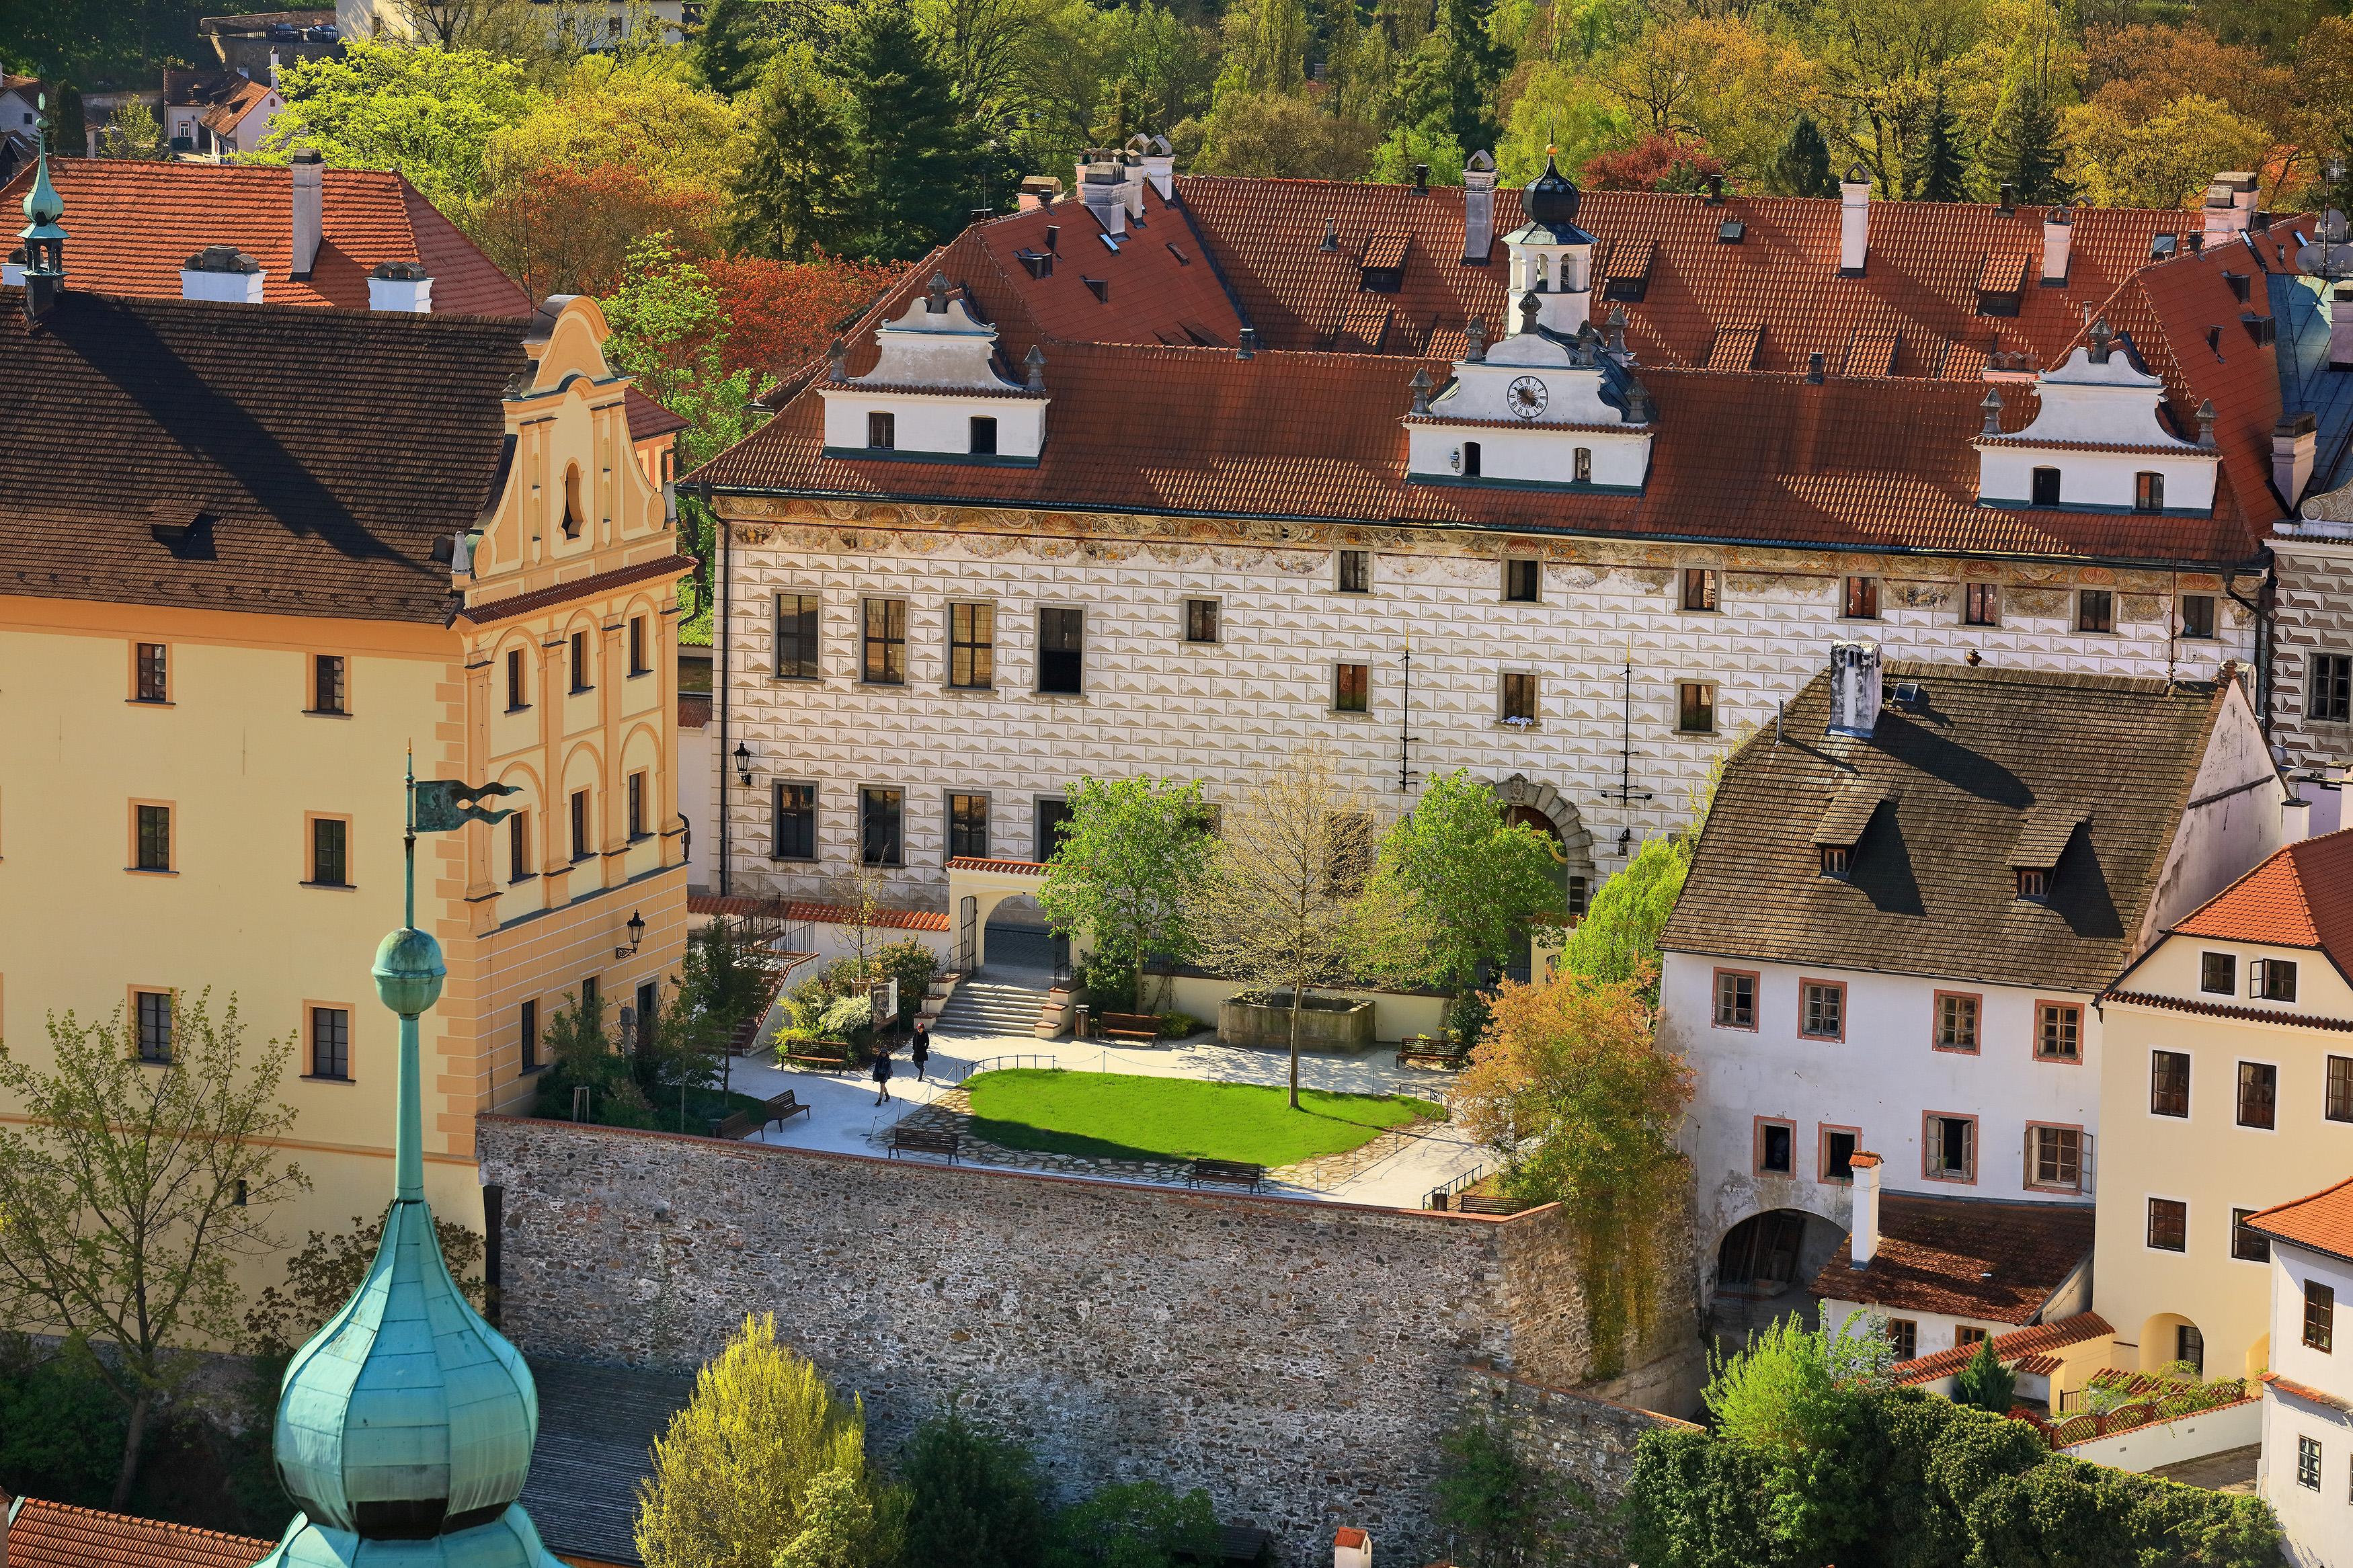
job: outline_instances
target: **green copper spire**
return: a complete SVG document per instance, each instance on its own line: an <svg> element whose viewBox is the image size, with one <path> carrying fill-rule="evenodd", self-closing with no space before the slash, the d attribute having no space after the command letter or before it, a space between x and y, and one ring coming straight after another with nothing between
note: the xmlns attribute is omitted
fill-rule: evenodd
<svg viewBox="0 0 2353 1568"><path fill-rule="evenodd" d="M37 100L42 114L37 129L37 173L35 181L24 200L21 207L29 223L19 233L19 237L28 241L63 239L69 236L59 225L64 213L64 203L50 180L47 162L46 94Z"/></svg>
<svg viewBox="0 0 2353 1568"><path fill-rule="evenodd" d="M406 925L383 939L372 969L379 997L400 1018L394 1194L378 1254L356 1295L292 1358L282 1384L273 1439L281 1483L303 1509L259 1568L557 1568L518 1501L526 1478L537 1425L535 1385L519 1352L473 1310L448 1273L423 1193L419 1016L438 1001L447 970L437 941L415 925L414 894L418 783L407 779Z"/></svg>

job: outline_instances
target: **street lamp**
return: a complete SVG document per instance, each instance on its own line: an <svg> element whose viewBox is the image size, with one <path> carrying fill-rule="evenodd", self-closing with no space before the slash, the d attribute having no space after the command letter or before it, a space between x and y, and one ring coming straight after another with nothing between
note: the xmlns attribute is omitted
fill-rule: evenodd
<svg viewBox="0 0 2353 1568"><path fill-rule="evenodd" d="M633 910L632 918L625 924L628 938L627 948L616 947L615 958L621 959L635 955L638 952L646 928L641 913Z"/></svg>
<svg viewBox="0 0 2353 1568"><path fill-rule="evenodd" d="M749 787L752 783L752 753L746 743L739 742L733 753L737 772L744 785Z"/></svg>

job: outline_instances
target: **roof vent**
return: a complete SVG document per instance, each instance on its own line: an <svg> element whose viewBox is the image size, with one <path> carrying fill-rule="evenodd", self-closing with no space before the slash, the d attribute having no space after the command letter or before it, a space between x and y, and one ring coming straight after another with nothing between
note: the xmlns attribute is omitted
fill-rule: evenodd
<svg viewBox="0 0 2353 1568"><path fill-rule="evenodd" d="M1821 352L1813 352L1809 354L1808 368L1805 377L1806 382L1812 384L1822 384L1825 378L1826 357Z"/></svg>
<svg viewBox="0 0 2353 1568"><path fill-rule="evenodd" d="M1082 277L1082 281L1087 289L1101 301L1108 303L1108 279L1090 277Z"/></svg>
<svg viewBox="0 0 2353 1568"><path fill-rule="evenodd" d="M1430 395L1431 381L1426 366L1418 366L1409 384L1412 395L1411 413L1419 416L1430 414Z"/></svg>
<svg viewBox="0 0 2353 1568"><path fill-rule="evenodd" d="M1706 195L1705 205L1724 205L1724 176L1720 174L1712 174L1705 177Z"/></svg>
<svg viewBox="0 0 2353 1568"><path fill-rule="evenodd" d="M2222 275L2235 299L2243 304L2251 301L2251 276L2226 269Z"/></svg>
<svg viewBox="0 0 2353 1568"><path fill-rule="evenodd" d="M2253 342L2259 345L2273 344L2276 339L2276 321L2274 317L2244 312L2241 316L2241 321Z"/></svg>
<svg viewBox="0 0 2353 1568"><path fill-rule="evenodd" d="M1050 252L1036 251L1026 247L1016 249L1015 256L1034 280L1051 277L1055 257Z"/></svg>
<svg viewBox="0 0 2353 1568"><path fill-rule="evenodd" d="M1240 329L1236 357L1242 360L1251 359L1258 348L1258 335L1254 327L1244 326Z"/></svg>
<svg viewBox="0 0 2353 1568"><path fill-rule="evenodd" d="M949 285L943 273L935 271L926 289L925 310L927 314L941 314L946 311L949 291Z"/></svg>
<svg viewBox="0 0 2353 1568"><path fill-rule="evenodd" d="M181 271L184 300L215 302L261 303L264 298L264 275L254 257L239 252L235 246L212 245L187 258Z"/></svg>
<svg viewBox="0 0 2353 1568"><path fill-rule="evenodd" d="M413 313L429 313L433 279L420 261L391 261L379 264L369 276L370 310Z"/></svg>
<svg viewBox="0 0 2353 1568"><path fill-rule="evenodd" d="M1044 231L1047 252L1058 254L1059 245L1059 225L1047 225Z"/></svg>
<svg viewBox="0 0 2353 1568"><path fill-rule="evenodd" d="M1336 234L1336 219L1327 216L1326 228L1319 248L1325 253L1336 252L1339 248Z"/></svg>
<svg viewBox="0 0 2353 1568"><path fill-rule="evenodd" d="M1044 373L1046 361L1040 345L1034 344L1023 361L1025 378L1024 384L1029 391L1045 391Z"/></svg>
<svg viewBox="0 0 2353 1568"><path fill-rule="evenodd" d="M1737 219L1726 219L1718 226L1717 237L1719 243L1736 245L1744 242L1746 232L1745 223Z"/></svg>
<svg viewBox="0 0 2353 1568"><path fill-rule="evenodd" d="M1465 358L1468 363L1483 363L1486 356L1486 335L1482 318L1472 316L1465 327Z"/></svg>
<svg viewBox="0 0 2353 1568"><path fill-rule="evenodd" d="M1190 266L1190 258L1186 251L1173 242L1165 242L1166 247L1180 266Z"/></svg>
<svg viewBox="0 0 2353 1568"><path fill-rule="evenodd" d="M1980 437L1999 437L2002 433L2000 426L2000 416L2004 405L1997 387L1989 387L1986 395L1979 405L1984 416L1984 421Z"/></svg>

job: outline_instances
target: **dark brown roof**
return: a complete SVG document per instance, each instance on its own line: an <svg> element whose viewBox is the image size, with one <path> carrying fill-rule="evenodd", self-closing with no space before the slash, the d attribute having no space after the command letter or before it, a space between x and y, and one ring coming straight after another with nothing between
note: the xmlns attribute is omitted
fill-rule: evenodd
<svg viewBox="0 0 2353 1568"><path fill-rule="evenodd" d="M26 595L446 624L451 609L448 568L429 559L435 540L471 522L488 500L503 444L502 388L529 366L514 320L260 307L68 294L34 331L26 330L22 289L0 289L0 382L18 390L19 413L9 440L0 446L0 592ZM205 517L177 545L160 542L154 530L193 523Z"/></svg>
<svg viewBox="0 0 2353 1568"><path fill-rule="evenodd" d="M1731 757L1662 944L1667 950L2097 993L2126 963L2224 697L2222 685L1891 660L1883 671L1889 702L1869 741L1828 735L1828 674L1818 676L1790 701L1780 727L1763 730ZM2047 904L2017 900L2011 853L2029 823L2077 812L2086 818L2059 860ZM1823 878L1813 832L1835 798L1861 787L1888 795L1856 845L1849 879ZM1896 682L1921 683L1916 710L1893 705ZM2132 766L2116 766L2116 736L2132 736Z"/></svg>
<svg viewBox="0 0 2353 1568"><path fill-rule="evenodd" d="M1880 1243L1869 1265L1856 1270L1843 1253L1829 1260L1811 1285L1814 1294L1894 1310L1924 1311L2014 1324L2027 1324L2093 1251L2094 1210L2089 1205L2035 1203L2001 1203L1890 1193L1880 1197Z"/></svg>

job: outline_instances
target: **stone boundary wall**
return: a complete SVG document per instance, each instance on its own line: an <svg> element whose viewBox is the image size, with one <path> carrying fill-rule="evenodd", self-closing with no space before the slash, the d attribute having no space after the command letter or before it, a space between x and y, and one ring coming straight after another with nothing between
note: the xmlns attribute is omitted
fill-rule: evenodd
<svg viewBox="0 0 2353 1568"><path fill-rule="evenodd" d="M959 1398L977 1418L1030 1445L1065 1499L1107 1482L1151 1479L1210 1491L1222 1519L1273 1531L1291 1563L1322 1562L1336 1525L1359 1525L1417 1563L1440 1555L1430 1496L1443 1436L1498 1370L1542 1384L1575 1383L1588 1361L1568 1228L1554 1207L1500 1219L1049 1177L486 1115L478 1129L483 1181L503 1186L502 1327L529 1353L687 1370L716 1352L745 1313L774 1312L781 1336L866 1404L874 1450L888 1457L923 1419ZM1628 1411L1558 1441L1597 1451L1560 1461L1608 1477L1646 1414ZM1677 1315L1672 1352L1691 1338L1688 1315Z"/></svg>

